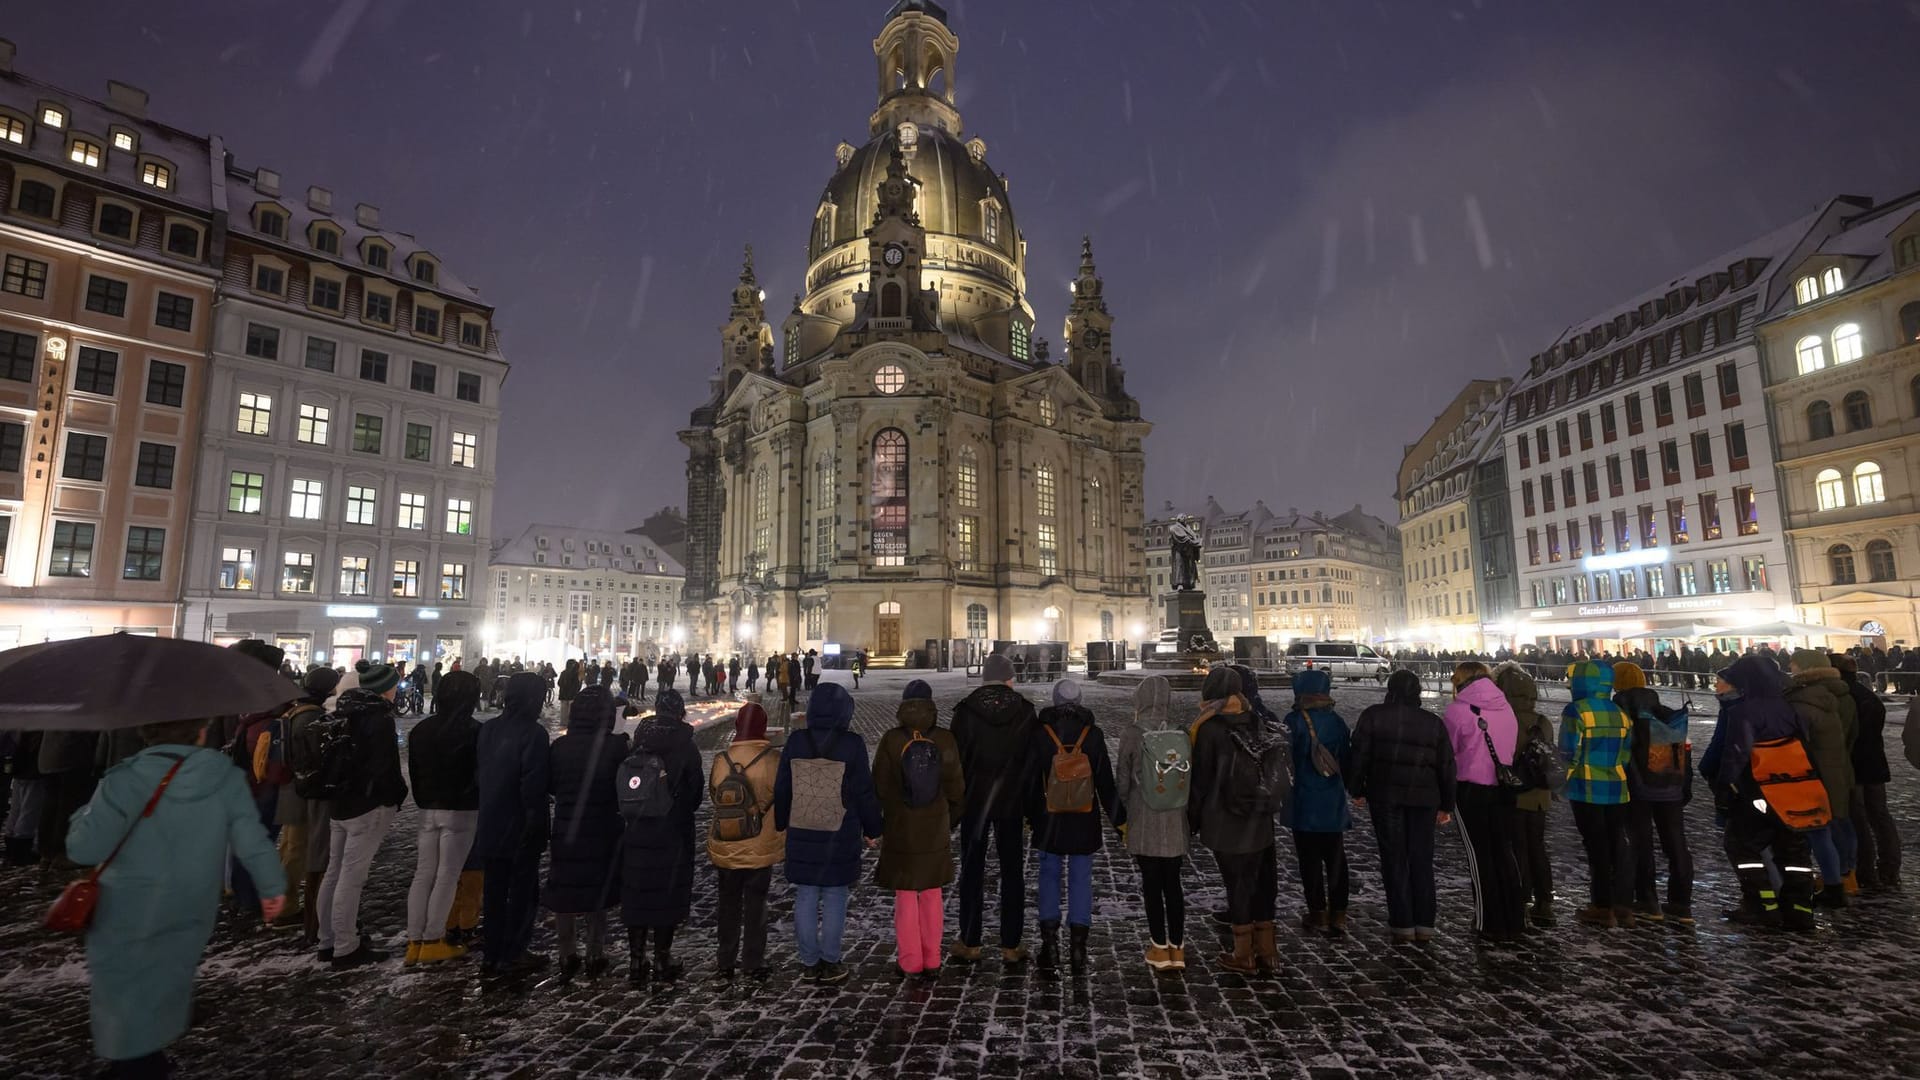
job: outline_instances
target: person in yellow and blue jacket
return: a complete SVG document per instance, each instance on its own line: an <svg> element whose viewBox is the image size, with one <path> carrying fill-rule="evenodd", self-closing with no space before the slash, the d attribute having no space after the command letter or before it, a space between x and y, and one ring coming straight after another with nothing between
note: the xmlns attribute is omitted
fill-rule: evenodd
<svg viewBox="0 0 1920 1080"><path fill-rule="evenodd" d="M1627 770L1631 754L1631 721L1611 700L1613 677L1611 664L1588 660L1569 665L1572 701L1563 709L1559 745L1570 774L1564 794L1571 805L1586 853L1590 879L1590 902L1576 916L1580 923L1602 927L1633 926L1633 862L1630 851Z"/></svg>

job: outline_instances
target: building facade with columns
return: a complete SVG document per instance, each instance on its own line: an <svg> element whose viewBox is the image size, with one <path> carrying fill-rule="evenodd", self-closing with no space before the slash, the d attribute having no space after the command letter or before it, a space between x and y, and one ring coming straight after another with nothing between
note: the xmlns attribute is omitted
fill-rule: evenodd
<svg viewBox="0 0 1920 1080"><path fill-rule="evenodd" d="M1802 621L1858 632L1830 639L1832 645L1920 645L1920 193L1878 204L1852 197L1835 200L1833 229L1806 247L1777 280L1759 334L1779 459L1781 501L1795 586L1792 600Z"/></svg>
<svg viewBox="0 0 1920 1080"><path fill-rule="evenodd" d="M959 44L939 4L899 0L874 42L879 95L863 146L843 142L809 229L806 291L775 331L748 253L721 336L720 372L680 438L689 447L686 617L691 646L720 649L745 632L765 648L859 648L884 659L942 640L1085 641L1116 638L1148 612L1141 552L1144 440L1149 432L1113 352L1113 322L1090 244L1084 244L1064 325L1062 363L1050 359L1028 300L1025 245L1004 180L990 165L985 141L964 131L955 101L954 60Z"/></svg>
<svg viewBox="0 0 1920 1080"><path fill-rule="evenodd" d="M200 435L217 280L214 242L220 142L147 119L147 94L117 82L98 100L13 71L14 45L0 40L0 511L0 647L121 631L177 637L192 480L202 452Z"/></svg>

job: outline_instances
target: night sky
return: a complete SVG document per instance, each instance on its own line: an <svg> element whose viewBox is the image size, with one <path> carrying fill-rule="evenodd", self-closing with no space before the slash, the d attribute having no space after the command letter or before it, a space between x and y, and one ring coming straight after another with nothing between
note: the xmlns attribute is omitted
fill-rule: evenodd
<svg viewBox="0 0 1920 1080"><path fill-rule="evenodd" d="M1848 191L1884 198L1920 186L1912 107L1920 98L1920 2L1853 0L1204 0L952 0L961 113L1010 182L1016 222L1030 243L1030 301L1055 352L1082 233L1092 233L1130 389L1157 428L1149 441L1148 513L1168 499L1343 510L1356 503L1391 519L1398 456L1469 377L1516 374L1564 329ZM493 534L510 535L532 520L625 528L684 496L685 454L674 433L706 396L742 244L754 243L776 326L801 282L806 234L840 139L862 144L876 89L872 42L890 0L460 0L109 1L9 5L2 33L19 44L18 70L98 96L112 77L149 89L155 119L224 136L242 166L279 169L288 191L327 185L339 206L374 202L389 226L413 232L495 305L509 359Z"/></svg>

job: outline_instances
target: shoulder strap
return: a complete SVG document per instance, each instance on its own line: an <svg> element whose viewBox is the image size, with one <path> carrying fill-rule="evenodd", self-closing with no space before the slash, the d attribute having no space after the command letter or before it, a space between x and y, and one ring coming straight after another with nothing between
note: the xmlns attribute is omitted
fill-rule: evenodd
<svg viewBox="0 0 1920 1080"><path fill-rule="evenodd" d="M1316 747L1321 744L1317 734L1317 728L1310 713L1305 708L1295 709L1300 716L1310 736L1310 740Z"/></svg>
<svg viewBox="0 0 1920 1080"><path fill-rule="evenodd" d="M93 869L88 880L94 884L113 861L129 839L140 821L153 815L161 798L183 765L186 759L185 755L161 754L172 759L174 763L165 774L146 803L140 815L134 819L106 859Z"/></svg>
<svg viewBox="0 0 1920 1080"><path fill-rule="evenodd" d="M1042 724L1041 726L1055 744L1057 753L1064 753L1066 749L1065 745L1058 736L1054 728L1051 724Z"/></svg>
<svg viewBox="0 0 1920 1080"><path fill-rule="evenodd" d="M1089 733L1093 729L1090 724L1083 727L1073 746L1074 752L1079 753Z"/></svg>

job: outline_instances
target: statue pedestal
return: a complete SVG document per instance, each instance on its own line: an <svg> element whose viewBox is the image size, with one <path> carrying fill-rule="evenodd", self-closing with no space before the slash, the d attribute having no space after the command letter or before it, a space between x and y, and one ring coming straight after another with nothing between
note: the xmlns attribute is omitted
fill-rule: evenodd
<svg viewBox="0 0 1920 1080"><path fill-rule="evenodd" d="M1172 669L1203 668L1220 657L1219 647L1208 625L1204 591L1191 590L1177 592L1166 603L1163 639L1171 638L1167 651L1157 653L1146 665L1153 668Z"/></svg>

